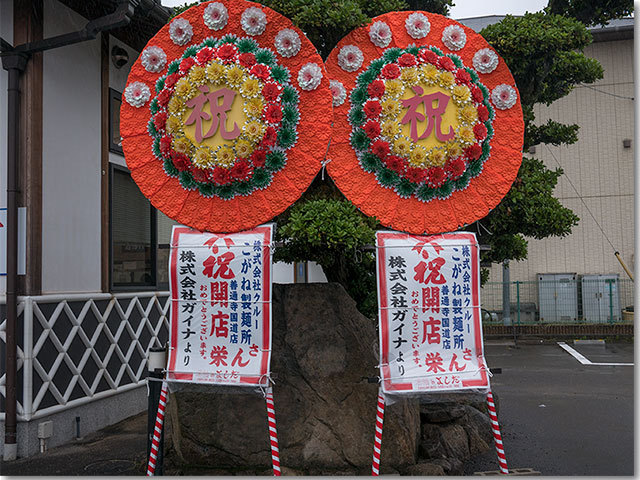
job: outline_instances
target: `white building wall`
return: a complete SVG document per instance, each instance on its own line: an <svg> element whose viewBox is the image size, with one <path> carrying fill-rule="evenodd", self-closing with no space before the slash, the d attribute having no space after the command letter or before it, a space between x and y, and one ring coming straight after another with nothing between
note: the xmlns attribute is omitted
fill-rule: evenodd
<svg viewBox="0 0 640 480"><path fill-rule="evenodd" d="M43 226L42 293L63 292L92 292L101 290L100 232L101 194L100 117L101 113L100 80L100 38L93 40L45 52L43 63ZM45 0L44 5L44 38L79 30L86 25L88 21L56 0Z"/></svg>
<svg viewBox="0 0 640 480"><path fill-rule="evenodd" d="M573 210L580 218L579 225L573 228L573 234L563 238L550 238L542 240L529 239L529 252L527 260L509 263L511 281L536 281L536 273L575 272L579 274L594 273L618 273L621 279L628 278L614 255L618 250L629 269L633 271L634 259L634 155L635 147L634 116L633 39L594 43L585 49L585 55L597 59L603 66L605 78L589 86L578 86L572 93L549 106L539 105L535 108L536 124L544 124L549 118L567 124L576 123L580 125L579 140L575 145L557 147L538 144L535 154L526 154L541 159L550 170L561 166L565 173L560 177L555 193L563 205ZM490 281L502 281L501 265L493 265ZM623 148L623 139L632 139L631 148Z"/></svg>
<svg viewBox="0 0 640 480"><path fill-rule="evenodd" d="M7 149L6 145L7 125L7 109L8 111L7 98L8 74L4 69L0 68L0 174L0 208L7 208ZM1 37L13 44L13 2L1 0L0 3L0 37ZM6 275L0 275L0 294L6 294ZM6 235L6 226L3 221L3 225L0 229L0 235ZM6 250L2 249L0 253L6 260ZM4 260L1 264L6 265Z"/></svg>

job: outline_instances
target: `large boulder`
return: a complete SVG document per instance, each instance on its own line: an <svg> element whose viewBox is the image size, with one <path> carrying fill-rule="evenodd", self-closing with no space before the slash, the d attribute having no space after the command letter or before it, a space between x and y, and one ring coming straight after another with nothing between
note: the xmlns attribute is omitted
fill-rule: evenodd
<svg viewBox="0 0 640 480"><path fill-rule="evenodd" d="M281 464L297 472L313 473L368 474L370 470L373 447L377 386L367 382L366 378L378 376L378 340L374 322L362 315L340 284L274 284L272 303L273 325L272 376L274 380L274 396ZM170 463L233 470L271 466L265 403L260 394L223 393L200 387L198 391L177 391L170 396L168 420L172 426L167 456ZM415 465L420 433L420 413L416 400L405 399L388 406L385 412L382 452L382 462L386 469Z"/></svg>

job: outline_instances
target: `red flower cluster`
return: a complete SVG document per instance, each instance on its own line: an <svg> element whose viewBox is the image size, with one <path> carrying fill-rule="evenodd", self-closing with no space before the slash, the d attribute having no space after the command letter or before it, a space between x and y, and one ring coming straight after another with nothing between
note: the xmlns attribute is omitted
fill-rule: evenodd
<svg viewBox="0 0 640 480"><path fill-rule="evenodd" d="M234 44L225 43L218 48L216 53L218 58L225 63L232 63L236 60L238 52L237 48Z"/></svg>
<svg viewBox="0 0 640 480"><path fill-rule="evenodd" d="M417 64L416 57L413 55L409 53L405 53L398 58L398 64L403 67L412 67L416 65Z"/></svg>
<svg viewBox="0 0 640 480"><path fill-rule="evenodd" d="M385 89L385 85L383 81L378 78L370 83L367 90L370 97L375 98L380 98L384 95Z"/></svg>
<svg viewBox="0 0 640 480"><path fill-rule="evenodd" d="M246 68L250 68L256 64L255 54L247 52L239 55L239 59L238 60L240 64L241 65Z"/></svg>
<svg viewBox="0 0 640 480"><path fill-rule="evenodd" d="M375 100L369 100L363 105L363 110L367 118L375 118L379 116L381 112L381 106L379 101Z"/></svg>
<svg viewBox="0 0 640 480"><path fill-rule="evenodd" d="M397 64L391 63L386 65L382 68L382 69L381 73L384 78L389 79L394 79L399 77L400 75L400 69Z"/></svg>

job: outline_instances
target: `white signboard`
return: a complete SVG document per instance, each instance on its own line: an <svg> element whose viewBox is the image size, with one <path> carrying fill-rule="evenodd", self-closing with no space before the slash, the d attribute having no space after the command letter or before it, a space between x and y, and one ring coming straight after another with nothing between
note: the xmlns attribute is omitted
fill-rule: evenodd
<svg viewBox="0 0 640 480"><path fill-rule="evenodd" d="M448 391L473 389L488 390L489 382L483 352L480 300L479 248L474 234L465 232L428 236L416 236L398 232L380 231L376 234L382 389L387 393L402 393Z"/></svg>
<svg viewBox="0 0 640 480"><path fill-rule="evenodd" d="M267 224L248 231L231 234L217 234L202 232L183 226L173 226L170 260L171 320L168 379L202 383L234 385L267 385L270 366L271 340L271 256L272 226Z"/></svg>

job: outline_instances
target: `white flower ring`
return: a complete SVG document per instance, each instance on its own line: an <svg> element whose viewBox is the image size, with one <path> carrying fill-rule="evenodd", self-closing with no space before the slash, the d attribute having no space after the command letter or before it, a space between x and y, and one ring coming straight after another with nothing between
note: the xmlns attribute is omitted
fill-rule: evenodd
<svg viewBox="0 0 640 480"><path fill-rule="evenodd" d="M458 25L448 25L443 31L442 37L442 41L447 48L454 51L458 51L464 47L466 43L466 35L463 28Z"/></svg>
<svg viewBox="0 0 640 480"><path fill-rule="evenodd" d="M301 45L301 41L299 36L293 29L283 29L275 36L275 45L276 49L281 56L288 58L295 56L300 51Z"/></svg>
<svg viewBox="0 0 640 480"><path fill-rule="evenodd" d="M167 57L164 51L160 47L154 46L149 46L144 49L141 55L141 62L146 71L153 73L157 73L162 71L166 65Z"/></svg>
<svg viewBox="0 0 640 480"><path fill-rule="evenodd" d="M139 108L145 105L149 100L151 95L149 87L145 84L141 82L133 82L125 88L124 95L125 100L132 106L136 108Z"/></svg>
<svg viewBox="0 0 640 480"><path fill-rule="evenodd" d="M416 39L420 39L426 37L430 30L430 23L427 17L423 14L416 12L408 16L405 22L405 27L407 32L412 38Z"/></svg>
<svg viewBox="0 0 640 480"><path fill-rule="evenodd" d="M330 80L330 89L332 93L333 97L333 106L336 107L342 105L346 99L346 90L343 84L336 80Z"/></svg>
<svg viewBox="0 0 640 480"><path fill-rule="evenodd" d="M378 47L383 48L387 47L390 43L392 38L392 33L390 28L387 23L380 21L375 21L371 26L369 30L369 37L372 43Z"/></svg>
<svg viewBox="0 0 640 480"><path fill-rule="evenodd" d="M205 25L210 29L215 30L219 30L223 28L227 25L228 19L228 12L226 7L222 3L217 2L209 4L204 11L203 18Z"/></svg>
<svg viewBox="0 0 640 480"><path fill-rule="evenodd" d="M359 48L354 45L346 45L340 49L337 57L339 66L344 70L348 72L354 72L358 70L362 65L364 60L364 56L362 52Z"/></svg>
<svg viewBox="0 0 640 480"><path fill-rule="evenodd" d="M514 106L517 101L517 93L515 89L509 85L505 84L501 84L494 88L491 94L491 99L493 103L497 108L501 110L505 110L510 108Z"/></svg>
<svg viewBox="0 0 640 480"><path fill-rule="evenodd" d="M170 38L176 45L183 46L190 42L193 35L193 29L190 23L186 19L182 18L177 18L171 22L169 30Z"/></svg>
<svg viewBox="0 0 640 480"><path fill-rule="evenodd" d="M266 14L258 7L249 7L241 14L241 25L243 30L248 34L252 36L261 35L266 28L267 20Z"/></svg>
<svg viewBox="0 0 640 480"><path fill-rule="evenodd" d="M307 91L315 90L320 84L323 76L321 68L317 64L313 63L306 63L300 70L297 78L299 86L304 90Z"/></svg>
<svg viewBox="0 0 640 480"><path fill-rule="evenodd" d="M483 48L475 53L472 60L474 68L479 72L485 74L491 73L496 69L499 62L499 58L497 54L492 50L488 48Z"/></svg>

